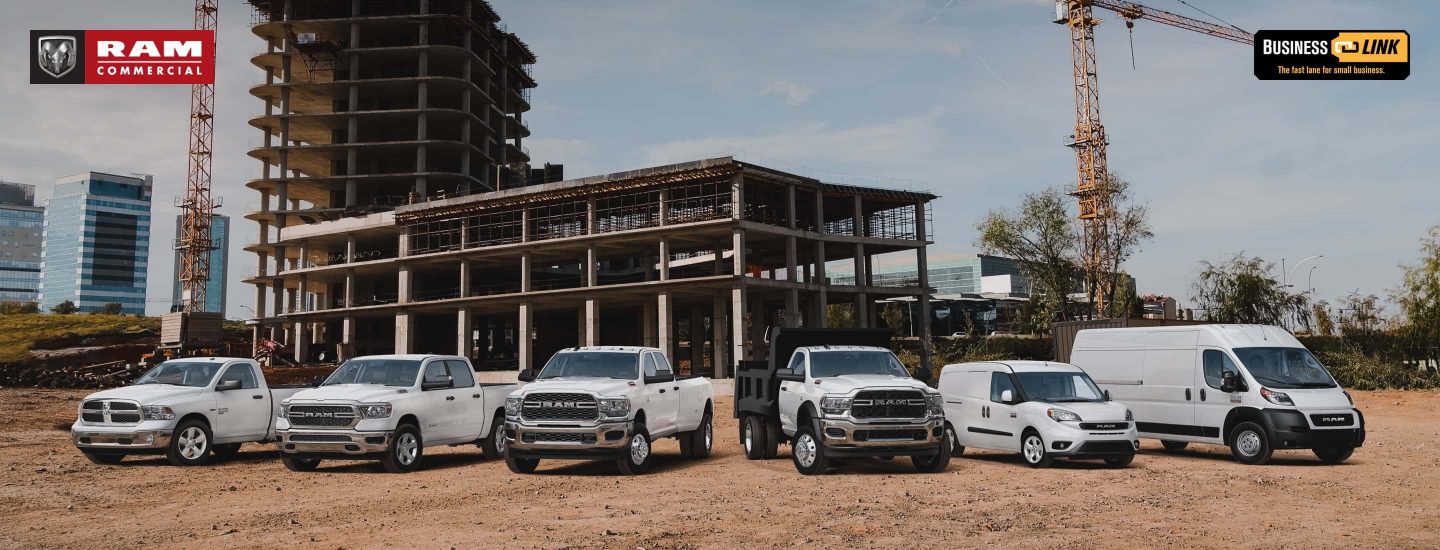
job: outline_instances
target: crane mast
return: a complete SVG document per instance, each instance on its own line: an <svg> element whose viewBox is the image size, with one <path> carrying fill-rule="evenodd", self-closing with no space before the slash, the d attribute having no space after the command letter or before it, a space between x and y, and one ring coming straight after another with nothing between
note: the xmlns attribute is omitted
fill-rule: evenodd
<svg viewBox="0 0 1440 550"><path fill-rule="evenodd" d="M1253 44L1253 35L1240 29L1207 22L1121 0L1056 0L1056 22L1070 29L1076 122L1074 132L1066 144L1076 152L1077 183L1071 194L1078 202L1078 218L1083 222L1082 267L1097 313L1103 310L1111 285L1111 271L1118 268L1113 262L1108 223L1114 215L1107 157L1108 138L1101 120L1094 29L1102 21L1094 16L1094 9L1099 8L1118 13L1131 28L1134 21L1143 19L1244 44Z"/></svg>
<svg viewBox="0 0 1440 550"><path fill-rule="evenodd" d="M210 275L210 254L214 247L211 230L214 208L211 195L214 87L213 83L192 85L186 192L179 205L182 211L180 230L175 247L179 252L179 279L182 289L182 305L185 312L203 311L206 303L206 288ZM195 0L194 29L216 31L218 9L217 0ZM208 49L208 55L216 56L213 42Z"/></svg>

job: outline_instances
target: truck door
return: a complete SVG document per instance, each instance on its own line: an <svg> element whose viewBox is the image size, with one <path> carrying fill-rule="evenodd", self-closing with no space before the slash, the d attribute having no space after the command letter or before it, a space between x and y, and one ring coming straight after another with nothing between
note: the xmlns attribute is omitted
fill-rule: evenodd
<svg viewBox="0 0 1440 550"><path fill-rule="evenodd" d="M259 440L264 438L272 421L272 413L268 390L259 386L258 382L259 376L254 365L246 362L237 362L226 367L217 381L215 394L216 412L212 433L217 440ZM217 391L221 384L229 380L239 381L239 389Z"/></svg>
<svg viewBox="0 0 1440 550"><path fill-rule="evenodd" d="M782 429L786 434L793 434L797 431L796 418L800 407L803 403L805 386L804 382L780 381L777 401ZM792 372L804 375L806 371L805 353L798 349L793 354L786 368Z"/></svg>
<svg viewBox="0 0 1440 550"><path fill-rule="evenodd" d="M1220 390L1223 372L1232 372L1238 380L1244 380L1235 362L1226 351L1216 348L1202 348L1195 373L1197 378L1196 385L1199 389L1195 410L1195 420L1200 436L1220 443L1221 431L1230 410L1238 404L1240 393L1227 393ZM1232 403L1232 397L1237 400Z"/></svg>
<svg viewBox="0 0 1440 550"><path fill-rule="evenodd" d="M422 378L422 391L426 394L424 415L420 417L422 441L428 447L432 442L448 440L460 436L456 432L456 426L463 415L464 406L454 385L454 378L450 373L445 360L434 359L425 363ZM441 381L450 376L450 383L442 387L425 389L426 385Z"/></svg>
<svg viewBox="0 0 1440 550"><path fill-rule="evenodd" d="M486 405L482 391L476 384L472 368L466 361L455 359L445 360L455 388L455 400L459 409L456 427L456 436L468 440L480 438L482 432L490 427L485 423L486 413Z"/></svg>
<svg viewBox="0 0 1440 550"><path fill-rule="evenodd" d="M643 375L645 379L644 394L646 398L646 424L652 438L672 434L676 429L676 419L678 415L679 397L678 385L675 381L673 372L664 357L655 352L646 352L642 356ZM664 379L664 382L650 382L655 378Z"/></svg>

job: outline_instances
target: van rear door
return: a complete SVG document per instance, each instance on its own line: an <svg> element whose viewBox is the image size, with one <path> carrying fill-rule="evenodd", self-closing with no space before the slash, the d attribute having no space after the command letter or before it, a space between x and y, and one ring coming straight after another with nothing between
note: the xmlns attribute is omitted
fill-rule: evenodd
<svg viewBox="0 0 1440 550"><path fill-rule="evenodd" d="M1195 427L1196 371L1199 365L1196 346L1197 332L1189 331L1163 331L1147 333L1144 357L1144 373L1142 389L1142 416L1137 424L1138 431L1159 435L1192 436L1199 435Z"/></svg>

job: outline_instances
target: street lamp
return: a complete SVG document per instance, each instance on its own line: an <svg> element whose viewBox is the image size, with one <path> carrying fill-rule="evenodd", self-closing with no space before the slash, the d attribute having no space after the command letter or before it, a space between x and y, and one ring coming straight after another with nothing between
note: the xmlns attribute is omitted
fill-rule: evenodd
<svg viewBox="0 0 1440 550"><path fill-rule="evenodd" d="M1318 265L1316 266L1312 266L1310 270L1307 275L1307 285L1308 293L1314 295L1313 280L1313 271L1319 267Z"/></svg>
<svg viewBox="0 0 1440 550"><path fill-rule="evenodd" d="M1313 255L1303 259L1299 262L1293 268L1288 271L1285 268L1285 259L1282 257L1282 272L1284 276L1284 286L1288 288L1291 287L1289 280L1295 271L1304 263L1313 259L1319 259L1324 257L1324 255Z"/></svg>

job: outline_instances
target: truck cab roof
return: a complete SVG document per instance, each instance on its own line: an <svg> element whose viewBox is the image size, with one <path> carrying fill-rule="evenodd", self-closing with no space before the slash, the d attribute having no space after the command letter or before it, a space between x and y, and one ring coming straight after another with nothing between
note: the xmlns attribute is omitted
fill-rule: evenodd
<svg viewBox="0 0 1440 550"><path fill-rule="evenodd" d="M556 353L575 352L609 352L638 353L646 351L662 352L659 348L638 346L580 346L561 349Z"/></svg>
<svg viewBox="0 0 1440 550"><path fill-rule="evenodd" d="M842 351L891 351L887 348L875 346L845 345L825 345L823 346L808 346L796 348L798 350L807 350L813 352Z"/></svg>
<svg viewBox="0 0 1440 550"><path fill-rule="evenodd" d="M465 358L455 355L433 354L385 354L383 355L369 355L352 358L355 359L385 359L408 360L421 360L433 358L454 359L458 360Z"/></svg>

